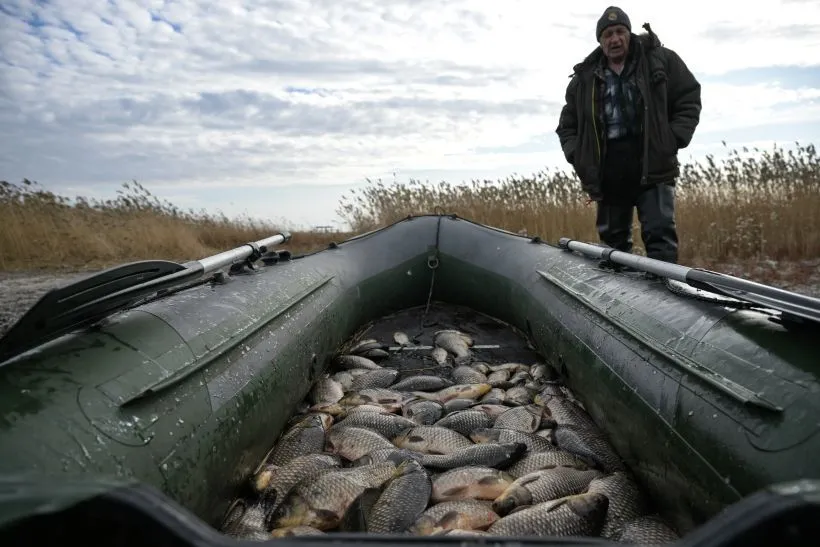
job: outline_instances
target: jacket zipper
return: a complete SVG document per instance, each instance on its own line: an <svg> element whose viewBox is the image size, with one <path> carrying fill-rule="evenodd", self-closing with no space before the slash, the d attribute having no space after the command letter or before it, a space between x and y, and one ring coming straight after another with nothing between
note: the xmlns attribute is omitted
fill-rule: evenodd
<svg viewBox="0 0 820 547"><path fill-rule="evenodd" d="M602 158L601 149L599 135L597 125L597 115L595 107L595 92L597 85L597 81L593 77L592 94L592 105L591 103L592 118L596 147L598 154L597 160L600 168L600 165Z"/></svg>

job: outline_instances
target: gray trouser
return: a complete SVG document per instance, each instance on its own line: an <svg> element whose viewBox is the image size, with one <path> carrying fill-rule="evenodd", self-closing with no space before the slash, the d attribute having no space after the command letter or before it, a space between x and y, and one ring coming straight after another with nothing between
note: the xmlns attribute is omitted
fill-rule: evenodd
<svg viewBox="0 0 820 547"><path fill-rule="evenodd" d="M603 200L597 203L596 228L603 243L620 251L631 252L633 247L632 234L633 208L637 208L638 216L641 227L641 237L648 257L674 263L678 261L678 239L674 213L675 186L671 183L654 185L644 188L639 187L641 173L640 146L637 141L609 141L604 173Z"/></svg>

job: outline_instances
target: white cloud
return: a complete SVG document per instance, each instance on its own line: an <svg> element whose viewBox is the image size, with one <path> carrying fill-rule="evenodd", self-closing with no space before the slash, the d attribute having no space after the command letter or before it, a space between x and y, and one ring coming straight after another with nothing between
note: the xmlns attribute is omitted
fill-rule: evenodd
<svg viewBox="0 0 820 547"><path fill-rule="evenodd" d="M6 0L0 8L0 121L5 129L0 138L0 178L15 181L27 176L55 189L106 184L109 189L132 178L175 197L205 187L331 184L347 185L397 172L460 180L531 172L547 166L565 168L554 131L571 67L593 49L595 21L609 2L594 5L516 0L327 0L109 1L51 0L36 2ZM734 134L748 140L766 140L766 127L776 127L789 138L815 138L820 121L820 82L754 81L744 85L718 80L725 72L778 66L817 67L820 51L820 4L811 1L691 2L685 7L646 0L619 3L631 17L635 32L647 20L664 43L679 53L703 83L703 121L688 153L699 154Z"/></svg>

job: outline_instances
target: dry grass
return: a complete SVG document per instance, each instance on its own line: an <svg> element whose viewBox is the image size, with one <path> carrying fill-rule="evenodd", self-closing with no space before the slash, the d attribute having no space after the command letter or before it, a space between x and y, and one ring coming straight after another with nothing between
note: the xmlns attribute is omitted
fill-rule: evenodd
<svg viewBox="0 0 820 547"><path fill-rule="evenodd" d="M679 229L681 263L704 264L753 259L796 260L820 256L820 161L814 145L802 146L798 143L794 152L781 149L731 151L720 163L711 156L702 164L684 164L678 184L676 218ZM362 191L354 191L343 199L338 212L358 231L391 222L410 214L438 211L453 213L513 231L523 231L554 243L562 236L598 242L594 226L595 204L588 205L575 176L546 170L529 177L512 177L499 181L484 180L463 184L422 185L419 181L388 185L378 180ZM637 252L643 253L637 217L632 228Z"/></svg>
<svg viewBox="0 0 820 547"><path fill-rule="evenodd" d="M0 271L66 268L71 269L99 268L131 260L150 258L185 260L199 258L271 235L280 229L275 224L184 210L159 200L137 183L126 183L115 200L99 201L58 196L25 179L20 185L0 181L0 218L4 219L0 240ZM802 260L820 256L820 159L813 144L787 152L781 149L732 151L720 163L710 156L704 164L684 164L678 186L677 218L681 243L681 261L692 266L755 260ZM341 200L338 212L354 228L351 234L294 233L288 248L297 252L313 250L357 233L390 223L411 214L446 212L514 231L524 230L554 243L561 236L597 241L594 225L594 206L586 204L575 175L544 170L529 177L512 177L498 181L473 181L468 184L422 184L418 181L388 185L379 180ZM634 233L638 252L642 252L637 220Z"/></svg>

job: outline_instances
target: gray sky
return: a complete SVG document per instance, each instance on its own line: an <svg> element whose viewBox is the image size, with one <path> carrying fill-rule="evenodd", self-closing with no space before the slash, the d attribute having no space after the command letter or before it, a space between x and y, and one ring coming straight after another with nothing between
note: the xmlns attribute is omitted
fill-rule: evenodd
<svg viewBox="0 0 820 547"><path fill-rule="evenodd" d="M554 131L571 67L595 47L594 26L608 2L409 0L275 0L163 1L3 0L0 17L0 179L18 182L25 176L63 195L112 196L123 182L136 179L154 193L181 206L278 219L304 225L333 223L339 197L369 178L463 181L532 173L546 167L567 169ZM809 1L692 1L686 9L664 2L634 1L618 3L630 16L636 33L647 20L666 46L678 52L704 85L702 121L692 145L680 154L682 162L722 150L721 139L731 147L817 141L820 124L820 3Z"/></svg>

